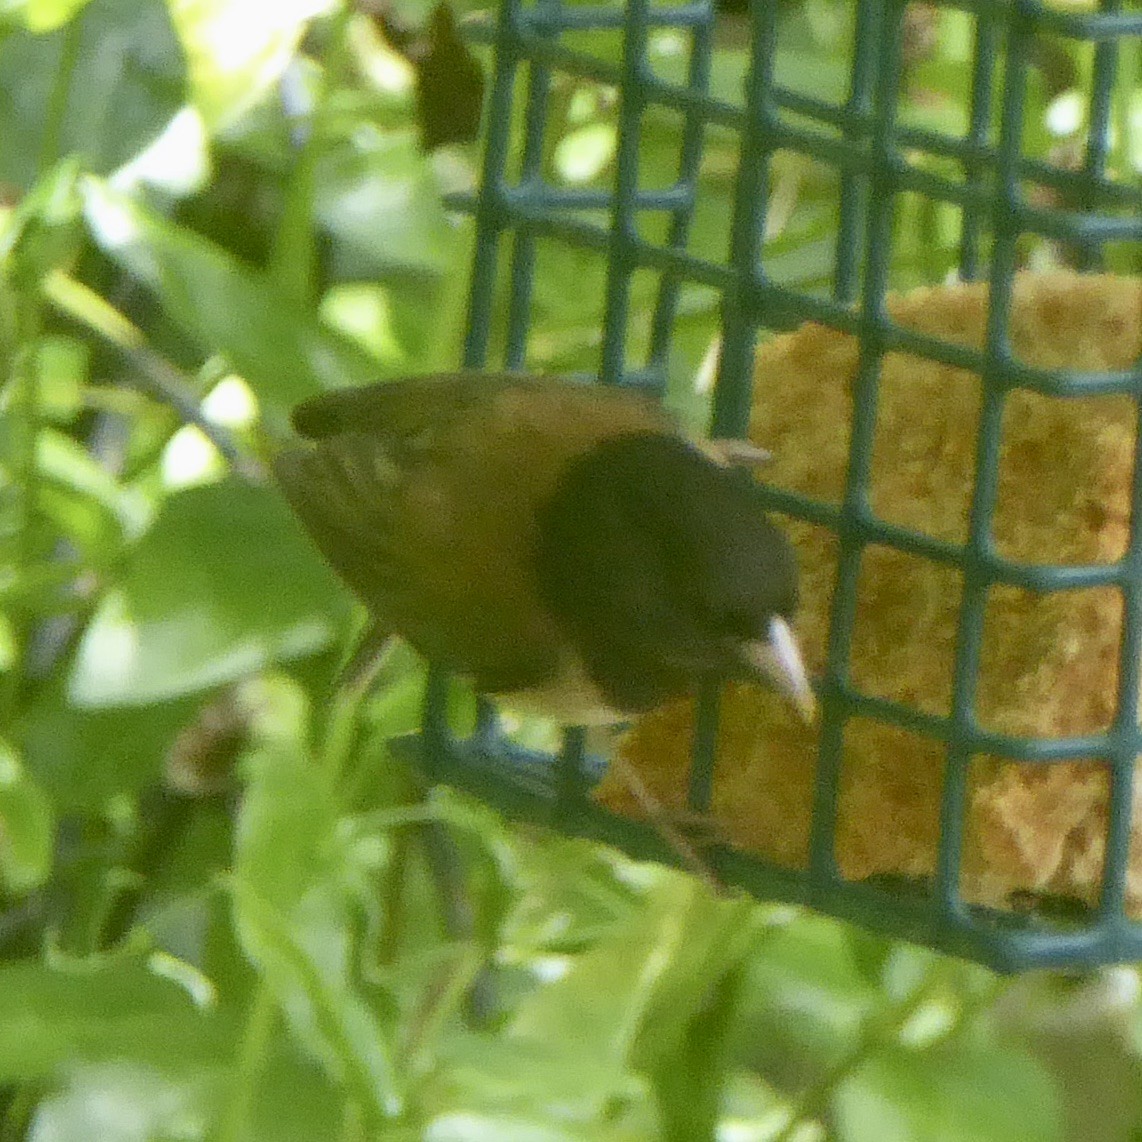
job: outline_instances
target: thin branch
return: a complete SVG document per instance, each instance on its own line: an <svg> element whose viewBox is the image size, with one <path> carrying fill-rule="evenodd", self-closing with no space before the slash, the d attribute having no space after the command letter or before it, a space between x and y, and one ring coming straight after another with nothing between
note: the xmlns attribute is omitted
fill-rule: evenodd
<svg viewBox="0 0 1142 1142"><path fill-rule="evenodd" d="M131 368L131 378L139 389L173 410L183 423L194 426L203 434L241 477L253 483L263 483L268 478L264 467L240 445L232 433L208 418L201 412L200 399L190 378L149 346L142 332L102 297L81 283L59 272L53 272L44 282L45 296L57 312L75 322L121 356Z"/></svg>

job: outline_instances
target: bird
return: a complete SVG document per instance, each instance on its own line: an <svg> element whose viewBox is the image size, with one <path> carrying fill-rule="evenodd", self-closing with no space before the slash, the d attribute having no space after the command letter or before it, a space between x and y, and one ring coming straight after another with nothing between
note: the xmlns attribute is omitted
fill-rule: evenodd
<svg viewBox="0 0 1142 1142"><path fill-rule="evenodd" d="M701 441L688 438L654 397L634 388L515 373L461 372L380 382L327 392L298 404L290 419L299 438L280 449L273 464L277 484L326 561L365 606L375 626L374 642L397 635L433 664L461 677L500 707L547 717L568 726L615 726L715 681L754 681L777 689L806 721L813 719L814 694L793 630L797 599L797 565L789 540L767 512L749 467L765 455L745 441Z"/></svg>

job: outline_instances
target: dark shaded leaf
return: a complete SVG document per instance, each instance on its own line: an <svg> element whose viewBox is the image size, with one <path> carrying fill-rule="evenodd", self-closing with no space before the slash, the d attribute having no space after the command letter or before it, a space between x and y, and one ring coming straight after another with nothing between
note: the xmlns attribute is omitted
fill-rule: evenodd
<svg viewBox="0 0 1142 1142"><path fill-rule="evenodd" d="M424 149L429 152L442 144L473 142L478 137L483 108L484 78L481 66L459 34L454 13L446 0L435 7L426 30L426 44L413 60L417 79L417 113Z"/></svg>
<svg viewBox="0 0 1142 1142"><path fill-rule="evenodd" d="M185 99L185 66L165 5L158 0L91 0L69 25L43 34L20 30L0 40L0 179L27 189L46 165L66 156L77 155L89 170L109 174L155 140Z"/></svg>

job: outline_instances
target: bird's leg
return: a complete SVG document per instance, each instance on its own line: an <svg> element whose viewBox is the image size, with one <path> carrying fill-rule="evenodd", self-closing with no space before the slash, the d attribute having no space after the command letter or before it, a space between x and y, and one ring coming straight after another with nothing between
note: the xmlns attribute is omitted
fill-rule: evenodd
<svg viewBox="0 0 1142 1142"><path fill-rule="evenodd" d="M685 868L715 894L722 892L722 886L712 870L699 854L690 835L694 823L700 825L710 834L706 837L698 837L698 844L707 843L716 835L716 824L707 815L681 815L667 810L649 790L634 766L618 753L611 755L610 763L652 826L676 854Z"/></svg>

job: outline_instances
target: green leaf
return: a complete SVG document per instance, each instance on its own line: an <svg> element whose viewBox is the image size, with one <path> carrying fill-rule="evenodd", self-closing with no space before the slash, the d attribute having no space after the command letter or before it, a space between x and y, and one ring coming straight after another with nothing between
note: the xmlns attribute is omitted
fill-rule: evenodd
<svg viewBox="0 0 1142 1142"><path fill-rule="evenodd" d="M632 1068L653 1071L685 1056L702 1015L710 1010L711 996L739 965L754 935L747 916L751 905L716 901L681 876L666 877L650 897L644 910L575 962L564 977L530 995L520 1005L510 1033L524 1039L575 1043L579 1057L592 1060L592 1072L599 1084L594 1094L601 1101L615 1094ZM717 1088L721 1072L703 1076L706 1083ZM715 1038L720 1039L728 1029L722 1023Z"/></svg>
<svg viewBox="0 0 1142 1142"><path fill-rule="evenodd" d="M357 930L348 885L347 850L338 843L336 807L326 780L300 745L300 725L291 733L275 727L271 738L248 759L249 783L238 826L233 897L236 926L242 946L272 991L302 1043L380 1120L394 1115L401 1104L388 1034L355 986ZM300 710L296 709L281 721L300 722Z"/></svg>
<svg viewBox="0 0 1142 1142"><path fill-rule="evenodd" d="M615 124L611 121L596 121L570 131L558 142L553 158L562 178L572 184L587 183L601 175L604 170L613 160L617 147L618 139Z"/></svg>
<svg viewBox="0 0 1142 1142"><path fill-rule="evenodd" d="M312 1142L316 1139L331 1139L345 1136L346 1111L343 1092L329 1083L321 1071L302 1056L292 1050L287 1053L288 1043L278 1043L274 1052L257 1077L242 1142ZM400 1142L394 1134L393 1142Z"/></svg>
<svg viewBox="0 0 1142 1142"><path fill-rule="evenodd" d="M0 965L0 1081L13 1082L45 1076L68 1064L130 1058L167 1071L202 1065L230 1049L233 1029L215 1013L198 1009L184 988L155 974L139 961L109 959L60 967L34 963Z"/></svg>
<svg viewBox="0 0 1142 1142"><path fill-rule="evenodd" d="M51 803L39 786L25 773L15 752L0 738L0 888L14 895L28 892L44 883L51 873L53 859L54 823Z"/></svg>
<svg viewBox="0 0 1142 1142"><path fill-rule="evenodd" d="M193 698L132 708L78 709L67 702L62 680L49 688L27 711L21 741L27 767L61 813L95 813L113 797L137 792L161 777L164 756L180 729L194 717Z"/></svg>
<svg viewBox="0 0 1142 1142"><path fill-rule="evenodd" d="M232 884L236 922L244 948L283 1009L300 1040L323 1062L333 1077L345 1084L371 1117L382 1120L398 1114L402 1105L389 1037L372 1009L350 984L349 919L344 900L326 886L316 886L289 914L274 907L238 878Z"/></svg>
<svg viewBox="0 0 1142 1142"><path fill-rule="evenodd" d="M846 96L849 71L846 61L835 54L827 55L819 51L798 50L782 46L775 55L775 83L835 104L840 104ZM749 53L743 49L716 50L711 60L710 93L715 98L739 105L744 101L746 80L749 64ZM672 51L657 55L653 60L655 74L666 81L685 87L689 60L685 53Z"/></svg>
<svg viewBox="0 0 1142 1142"><path fill-rule="evenodd" d="M129 555L119 588L104 597L80 644L68 687L72 701L84 707L140 704L188 693L253 673L272 661L311 653L328 645L345 625L351 604L347 594L310 546L283 502L271 489L227 482L184 490L167 500L156 521Z"/></svg>
<svg viewBox="0 0 1142 1142"><path fill-rule="evenodd" d="M42 337L36 348L38 389L38 398L43 417L54 422L70 422L80 411L83 404L83 389L87 376L91 349L87 343L73 337L58 335Z"/></svg>
<svg viewBox="0 0 1142 1142"><path fill-rule="evenodd" d="M598 1139L607 1137L604 1122L616 1123L619 1110L629 1104L646 1112L653 1106L641 1081L629 1072L619 1073L580 1042L550 1036L542 1040L456 1031L440 1045L435 1072L429 1076L419 1094L420 1105L433 1124L433 1137L513 1138ZM473 1134L450 1134L445 1127L451 1122L472 1122ZM651 1132L626 1135L616 1132L619 1137L651 1137ZM607 1090L612 1097L602 1101L598 1096L600 1090Z"/></svg>
<svg viewBox="0 0 1142 1142"><path fill-rule="evenodd" d="M378 285L361 282L351 282L332 286L320 301L320 313L330 326L367 349L377 360L396 367L403 362L403 353L394 333L392 317L392 304L388 291Z"/></svg>
<svg viewBox="0 0 1142 1142"><path fill-rule="evenodd" d="M646 1134L625 1133L621 1129L607 1130L602 1124L583 1130L558 1122L553 1115L540 1113L481 1113L460 1109L454 1112L443 1114L430 1123L430 1137L436 1142L611 1142L631 1142L635 1139L650 1137Z"/></svg>
<svg viewBox="0 0 1142 1142"><path fill-rule="evenodd" d="M187 1128L204 1120L203 1082L190 1082L159 1074L144 1064L114 1062L97 1066L79 1066L72 1071L61 1089L53 1091L35 1107L33 1135L61 1142L78 1142L82 1139L97 1138L102 1142L135 1142L187 1138Z"/></svg>
<svg viewBox="0 0 1142 1142"><path fill-rule="evenodd" d="M231 1014L195 1006L185 990L134 959L110 958L50 967L36 962L0 967L0 1083L51 1080L51 1092L37 1105L32 1133L38 1138L137 1142L141 1139L203 1138L203 1129L226 1110L227 1093L234 1081L254 1086L237 1093L249 1102L242 1142L292 1142L337 1136L344 1111L341 1101L315 1068L290 1050L289 1042L281 1038L272 1043L255 1076L241 1071L238 1028Z"/></svg>
<svg viewBox="0 0 1142 1142"><path fill-rule="evenodd" d="M854 953L845 925L829 919L806 914L765 934L751 963L749 981L744 989L745 1005L742 1022L751 1029L750 1049L773 1062L795 1060L812 1075L840 1060L861 1035L867 1016L874 1010L880 996Z"/></svg>
<svg viewBox="0 0 1142 1142"><path fill-rule="evenodd" d="M721 974L706 991L700 1003L691 1007L686 1025L676 1037L677 1045L668 1050L653 1037L653 1028L644 1036L651 1048L652 1073L666 1137L684 1142L689 1139L714 1138L723 1100L730 1056L730 1040L740 1002L745 973L740 962Z"/></svg>
<svg viewBox="0 0 1142 1142"><path fill-rule="evenodd" d="M207 354L220 351L256 391L261 400L280 410L317 391L375 379L379 365L352 342L322 326L315 317L275 289L267 276L245 265L223 248L143 208L93 178L83 181L84 211L93 239L105 252L154 292L168 315Z"/></svg>
<svg viewBox="0 0 1142 1142"><path fill-rule="evenodd" d="M899 1048L880 1050L840 1085L832 1099L839 1142L1022 1142L1026 1139L1055 1142L1065 1137L1060 1093L1049 1074L1032 1057L1011 1047L977 1046L962 1042L914 1052Z"/></svg>
<svg viewBox="0 0 1142 1142"><path fill-rule="evenodd" d="M79 167L74 159L65 159L48 169L10 211L0 211L0 261L8 264L13 282L26 288L36 281L38 289L44 278L59 266L72 263L78 255L84 240L80 217L81 206L78 191ZM10 308L13 300L9 298L5 305Z"/></svg>
<svg viewBox="0 0 1142 1142"><path fill-rule="evenodd" d="M324 875L330 875L333 834L336 824L336 808L328 781L301 746L301 725L290 731L280 727L305 717L295 690L271 699L273 720L280 723L273 740L266 741L248 757L243 765L248 782L236 833L236 874L266 905L289 912ZM287 701L296 709L287 713L282 704ZM262 720L272 716L268 708Z"/></svg>
<svg viewBox="0 0 1142 1142"><path fill-rule="evenodd" d="M684 915L685 925L666 971L662 975L642 1027L638 1044L638 1060L652 1063L663 1053L674 1050L690 1034L695 1018L704 1016L722 1002L714 995L726 979L740 970L756 939L757 928L752 918L755 908L753 902L743 898L728 901L715 898L690 882L690 898Z"/></svg>
<svg viewBox="0 0 1142 1142"><path fill-rule="evenodd" d="M446 215L437 181L414 136L382 134L369 131L325 155L318 165L315 207L320 224L343 246L356 248L378 267L444 275L455 262L455 239Z"/></svg>
<svg viewBox="0 0 1142 1142"><path fill-rule="evenodd" d="M91 0L69 25L43 34L19 30L0 40L0 180L30 188L43 168L70 154L80 157L85 167L98 173L109 173L129 160L155 139L183 103L185 77L181 51L162 0ZM47 28L67 13L65 7L39 5L26 11L29 24L41 18Z"/></svg>
<svg viewBox="0 0 1142 1142"><path fill-rule="evenodd" d="M845 100L850 79L850 67L842 52L827 54L819 50L802 51L787 48L777 52L775 60L775 82L796 92L802 93L838 106Z"/></svg>
<svg viewBox="0 0 1142 1142"><path fill-rule="evenodd" d="M46 428L38 434L36 459L40 475L46 485L57 487L87 502L90 510L99 509L116 524L137 532L146 518L149 506L140 494L120 485L115 478L93 455L71 436L61 431ZM105 542L119 539L118 527L105 528L113 533L103 538ZM90 540L101 537L76 535L78 541Z"/></svg>
<svg viewBox="0 0 1142 1142"><path fill-rule="evenodd" d="M188 58L193 100L212 132L236 121L279 79L291 59L310 19L332 8L331 0L276 0L270 5L261 0L169 0L170 14Z"/></svg>

